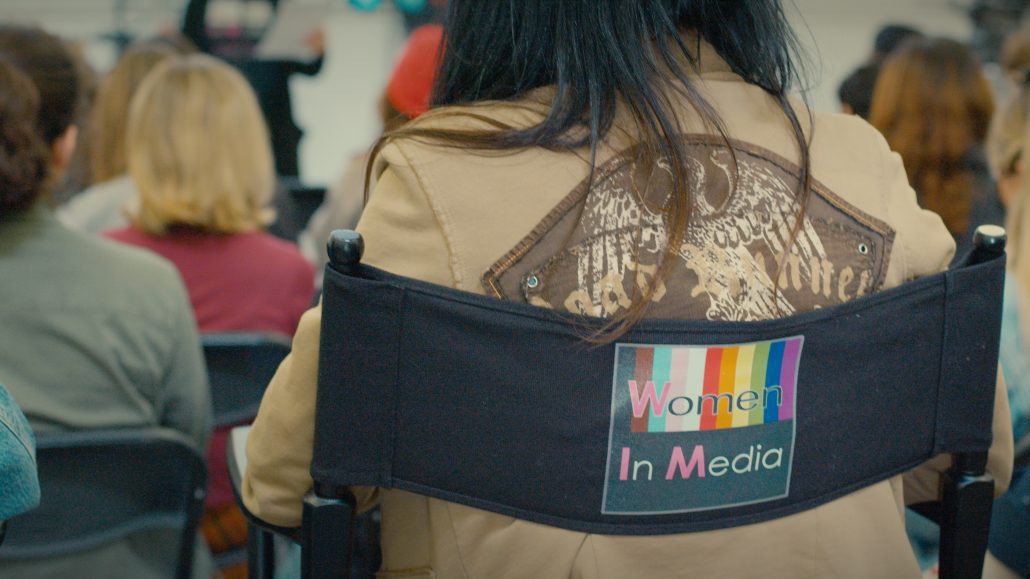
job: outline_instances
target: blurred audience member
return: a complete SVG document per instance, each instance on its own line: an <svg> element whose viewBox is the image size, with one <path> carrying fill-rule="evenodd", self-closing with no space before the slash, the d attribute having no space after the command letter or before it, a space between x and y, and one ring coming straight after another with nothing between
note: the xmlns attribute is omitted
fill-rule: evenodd
<svg viewBox="0 0 1030 579"><path fill-rule="evenodd" d="M227 61L238 68L254 88L262 112L270 129L277 175L294 177L299 174L298 147L304 132L294 123L288 79L294 74L313 76L320 72L325 52L325 36L320 28L310 30L305 42L315 56L312 60L305 62L283 59L264 59L254 55L254 49L274 19L281 0L223 0L216 2L205 0L189 0L184 15L182 33L202 51Z"/></svg>
<svg viewBox="0 0 1030 579"><path fill-rule="evenodd" d="M893 24L885 26L879 30L874 40L874 46L873 53L870 60L873 62L881 62L896 51L907 42L924 38L923 33L916 29L906 25Z"/></svg>
<svg viewBox="0 0 1030 579"><path fill-rule="evenodd" d="M97 73L87 61L84 54L84 47L82 43L75 43L67 45L75 61L79 83L79 101L74 121L79 130L76 147L70 161L51 189L49 203L50 207L57 207L87 187L91 182L90 151L89 136L92 125L89 112L95 99L99 78Z"/></svg>
<svg viewBox="0 0 1030 579"><path fill-rule="evenodd" d="M841 102L841 112L848 114L854 114L868 120L872 96L880 69L880 63L874 64L864 64L847 76L838 89L838 97Z"/></svg>
<svg viewBox="0 0 1030 579"><path fill-rule="evenodd" d="M1007 228L1009 236L1008 251L1009 258L1003 312L1000 359L1008 390L1014 437L1018 448L1025 445L1030 436L1030 318L1027 314L1030 309L1030 182L1024 179L1024 149L1030 129L1030 88L1025 80L1017 92L1001 107L992 122L987 147L988 160L998 183L998 192L1008 212ZM992 519L990 550L995 559L986 568L985 577L1030 576L1030 476L1025 469L1015 471L1010 491L996 501Z"/></svg>
<svg viewBox="0 0 1030 579"><path fill-rule="evenodd" d="M4 202L11 196L17 196L16 189L33 189L33 182L46 175L45 147L38 135L34 123L38 108L38 99L31 81L20 71L0 59L0 190ZM35 457L34 437L23 413L4 387L0 383L0 522L38 506L40 494Z"/></svg>
<svg viewBox="0 0 1030 579"><path fill-rule="evenodd" d="M128 170L140 193L139 206L130 212L131 227L106 232L107 237L154 251L175 264L184 278L200 332L263 331L291 336L313 295L313 269L294 246L261 231L275 217L270 208L275 178L266 128L252 90L243 77L231 67L205 55L193 55L166 63L144 80L131 104L127 134ZM245 523L234 504L225 461L226 430L217 430L209 450L209 491L203 529L215 552L245 544Z"/></svg>
<svg viewBox="0 0 1030 579"><path fill-rule="evenodd" d="M76 129L73 122L78 93L77 68L61 40L36 29L0 25L0 60L19 68L23 74L5 74L0 83L0 102L5 113L0 122L0 274L3 283L3 299L0 303L0 375L36 432L152 426L164 426L184 432L200 449L205 446L210 426L210 400L201 349L181 279L170 264L144 252L72 231L60 224L44 202L49 183L65 168L75 147ZM7 577L161 577L161 569L178 555L177 534L150 530L80 554L32 561L6 561L0 564L0 575ZM209 559L198 555L197 562L200 567Z"/></svg>
<svg viewBox="0 0 1030 579"><path fill-rule="evenodd" d="M1030 25L1025 25L1007 38L1004 43L999 58L999 63L1003 70L1008 74L1016 73L1030 66ZM1023 79L1019 78L1017 83L1021 84Z"/></svg>
<svg viewBox="0 0 1030 579"><path fill-rule="evenodd" d="M1023 91L1023 87L1030 77L1030 22L1009 36L1003 44L999 57L999 64L1004 75L1005 83L999 87L999 94L1006 95L1013 93L1019 93Z"/></svg>
<svg viewBox="0 0 1030 579"><path fill-rule="evenodd" d="M910 181L922 206L939 214L957 242L956 256L961 257L971 246L971 233L976 226L986 223L1001 224L1004 218L984 156L983 145L994 108L992 92L975 55L967 46L949 39L927 39L907 43L885 61L876 85L869 120L886 138L891 147L901 155Z"/></svg>
<svg viewBox="0 0 1030 579"><path fill-rule="evenodd" d="M395 65L385 90L379 102L379 112L385 132L392 131L428 110L437 68L443 34L443 27L434 23L416 28L409 37ZM328 260L325 248L330 232L336 229L354 229L361 214L366 186L366 170L369 160L368 153L353 156L338 181L329 188L322 204L312 216L298 240L302 252L316 267L316 285L321 286L322 273Z"/></svg>
<svg viewBox="0 0 1030 579"><path fill-rule="evenodd" d="M923 38L922 33L910 27L902 25L889 25L882 28L876 36L872 55L865 63L845 78L838 90L838 96L842 104L842 112L849 114L855 114L868 120L873 93L883 60L907 41Z"/></svg>
<svg viewBox="0 0 1030 579"><path fill-rule="evenodd" d="M88 233L96 234L104 230L127 225L124 210L128 204L136 202L137 194L136 189L127 173L126 129L129 106L132 98L143 79L155 66L177 54L171 45L163 42L145 42L130 47L122 56L114 68L102 82L93 108L88 142L91 150L91 186L58 209L58 218L69 227Z"/></svg>

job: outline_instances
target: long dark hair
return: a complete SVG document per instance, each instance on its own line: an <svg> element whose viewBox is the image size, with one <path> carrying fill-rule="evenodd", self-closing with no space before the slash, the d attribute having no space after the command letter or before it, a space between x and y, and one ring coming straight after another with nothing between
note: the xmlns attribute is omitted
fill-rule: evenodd
<svg viewBox="0 0 1030 579"><path fill-rule="evenodd" d="M644 315L645 307L670 269L678 241L684 238L695 204L685 175L686 155L676 138L681 126L677 113L683 100L696 111L705 125L729 141L715 108L703 97L690 73L699 73L698 51L701 39L705 39L739 76L769 93L780 105L796 137L802 165L798 194L799 208L794 231L800 227L810 183L808 146L799 120L787 97L787 90L799 79L800 48L778 0L450 0L440 69L432 98L434 106L472 104L484 100L515 101L537 87L554 86L555 96L543 121L527 128L512 127L473 112L464 113L486 122L494 130L478 131L407 127L386 134L373 151L373 156L390 140L407 137L459 148L497 150L537 146L553 150L590 149L593 169L598 145L613 127L618 105L629 111L638 132L646 159L670 159L673 192L662 211L668 224L669 242L661 258L657 275L624 315L611 321L602 331L605 342L622 334Z"/></svg>

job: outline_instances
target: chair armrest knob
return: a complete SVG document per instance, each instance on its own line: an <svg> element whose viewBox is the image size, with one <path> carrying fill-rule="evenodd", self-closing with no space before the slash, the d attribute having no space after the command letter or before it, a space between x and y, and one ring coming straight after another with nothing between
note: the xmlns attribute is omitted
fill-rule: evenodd
<svg viewBox="0 0 1030 579"><path fill-rule="evenodd" d="M358 232L350 230L333 230L327 244L327 250L328 256L333 265L342 268L359 264L362 258L364 247L364 242L362 236Z"/></svg>
<svg viewBox="0 0 1030 579"><path fill-rule="evenodd" d="M986 254L985 256L995 257L1001 254L1005 251L1007 236L1006 230L1002 226L985 224L978 226L975 231L973 237L975 253L981 254ZM977 259L973 262L978 262L984 260Z"/></svg>

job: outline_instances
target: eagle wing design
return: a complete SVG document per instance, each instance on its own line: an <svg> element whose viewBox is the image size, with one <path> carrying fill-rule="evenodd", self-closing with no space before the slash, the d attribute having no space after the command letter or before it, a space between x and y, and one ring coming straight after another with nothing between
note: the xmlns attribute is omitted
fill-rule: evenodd
<svg viewBox="0 0 1030 579"><path fill-rule="evenodd" d="M791 245L791 234L798 209L795 192L796 183L791 183L766 164L738 152L736 163L726 147L705 147L700 149L706 157L688 157L687 173L696 208L686 234L676 251L679 259L673 268L685 268L696 276L696 285L689 289L692 299L708 299L706 318L738 321L770 318L795 313L795 308L775 285L812 283L813 269L827 254L814 227L806 217ZM660 159L648 178L649 192L636 191L633 177L641 169L633 162L599 178L590 192L580 220L582 230L592 232L569 250L576 260L579 290L567 300L565 308L589 315L610 316L631 303L632 295L650 284L669 234L660 209L668 198L671 173L667 159ZM660 284L652 299L661 301L669 290Z"/></svg>

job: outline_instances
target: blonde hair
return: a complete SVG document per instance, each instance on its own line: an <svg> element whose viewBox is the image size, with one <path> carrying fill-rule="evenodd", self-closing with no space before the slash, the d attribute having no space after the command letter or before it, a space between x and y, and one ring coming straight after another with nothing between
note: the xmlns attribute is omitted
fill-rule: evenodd
<svg viewBox="0 0 1030 579"><path fill-rule="evenodd" d="M107 181L127 173L126 132L128 112L131 100L146 75L158 65L177 54L169 47L152 44L141 44L128 48L114 68L104 79L99 87L90 118L91 135L87 144L91 155L91 181L97 183Z"/></svg>
<svg viewBox="0 0 1030 579"><path fill-rule="evenodd" d="M139 229L154 234L163 234L172 226L186 226L217 233L235 233L260 229L272 222L275 214L269 207L274 191L275 175L268 131L254 94L246 80L228 65L204 55L194 55L167 62L145 79L131 105L127 136L129 172L140 193L140 204L130 218Z"/></svg>
<svg viewBox="0 0 1030 579"><path fill-rule="evenodd" d="M1010 35L1005 41L1002 47L999 57L999 63L1007 74L1017 72L1030 66L1030 25L1025 24L1019 29Z"/></svg>
<svg viewBox="0 0 1030 579"><path fill-rule="evenodd" d="M1013 165L1021 155L1024 146L1030 136L1030 124L1027 110L1030 105L1030 90L1024 85L1002 107L993 123L987 149L992 170L1000 176L1011 170ZM1030 180L1024 171L1018 190L1007 211L1006 227L1008 235L1007 249L1009 270L1014 273L1024 294L1030 297Z"/></svg>
<svg viewBox="0 0 1030 579"><path fill-rule="evenodd" d="M1007 99L997 111L992 119L985 146L985 151L990 169L996 180L1012 174L1014 165L1021 156L1028 122L1028 99L1027 88L1021 87Z"/></svg>
<svg viewBox="0 0 1030 579"><path fill-rule="evenodd" d="M1015 171L1015 165L1023 154L1023 148L1030 138L1030 87L1024 84L1003 104L992 121L986 149L992 172L999 178L1010 175ZM1009 275L1016 281L1019 309L1025 313L1030 305L1030 179L1024 170L1017 191L1006 209L1007 253L1007 267ZM1020 323L1020 330L1025 341L1030 344L1030 324Z"/></svg>

